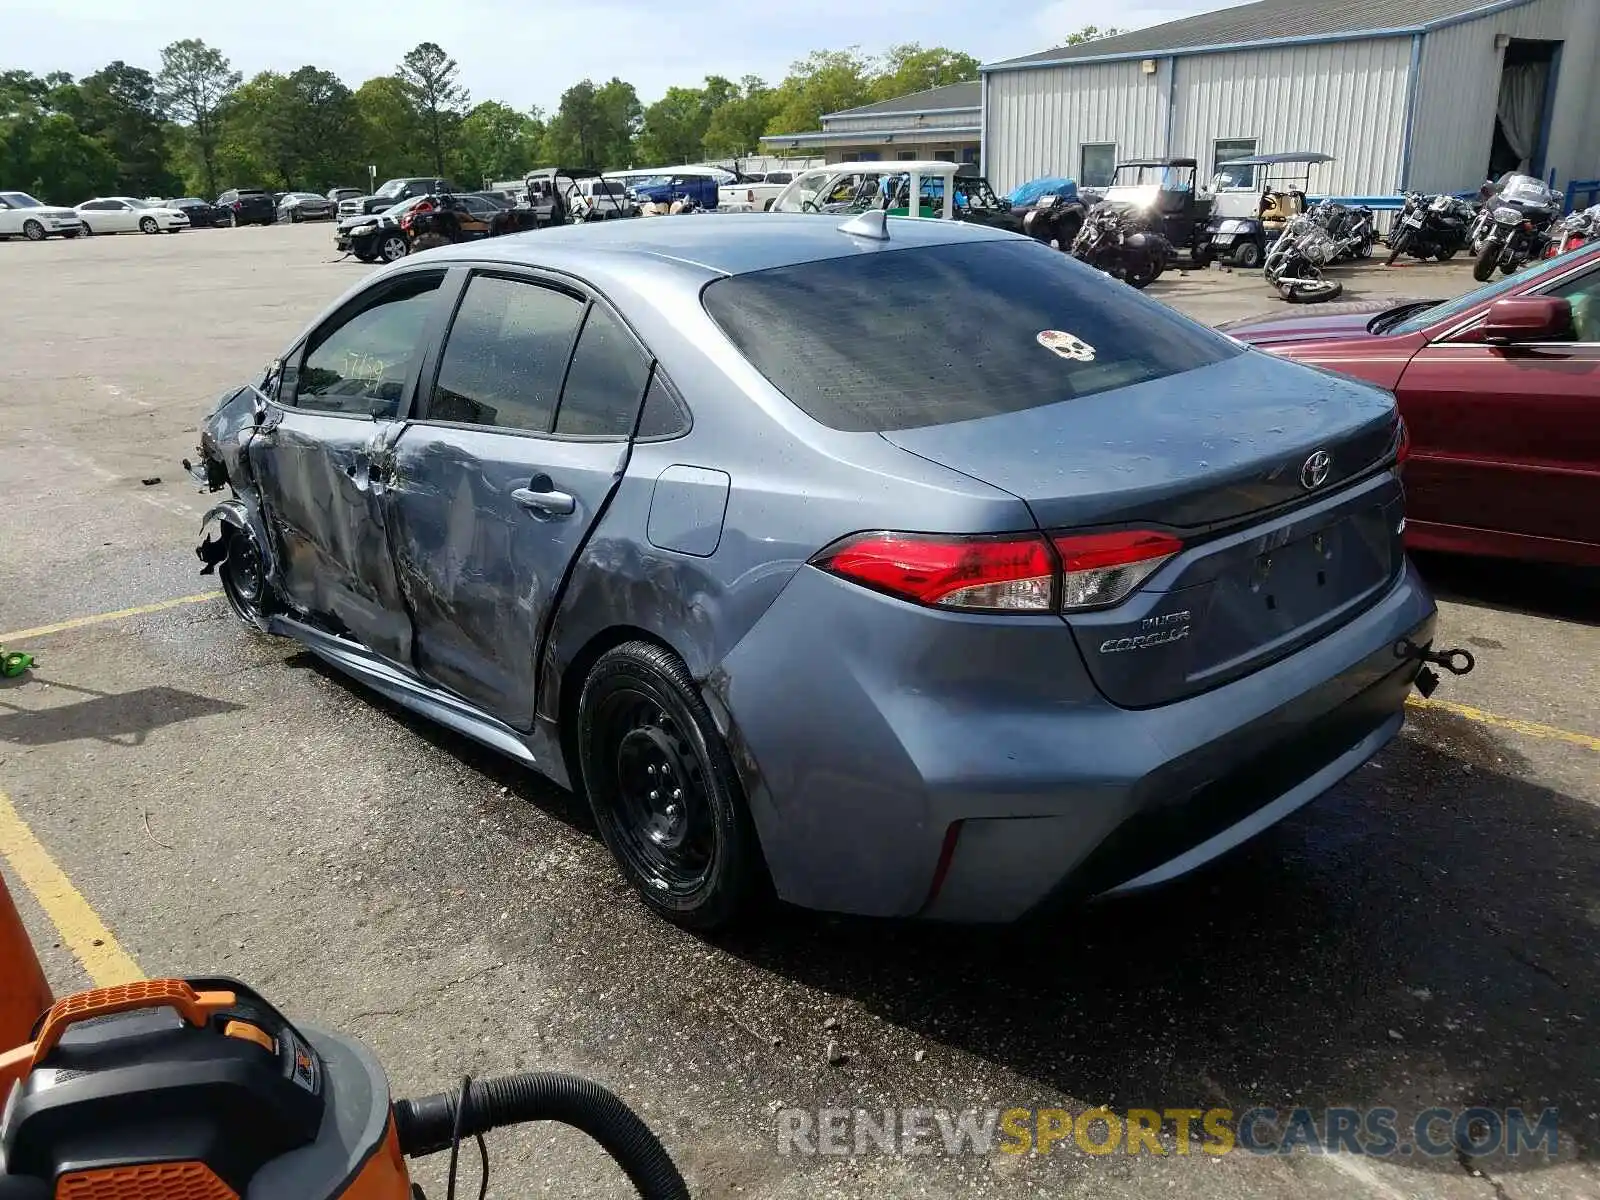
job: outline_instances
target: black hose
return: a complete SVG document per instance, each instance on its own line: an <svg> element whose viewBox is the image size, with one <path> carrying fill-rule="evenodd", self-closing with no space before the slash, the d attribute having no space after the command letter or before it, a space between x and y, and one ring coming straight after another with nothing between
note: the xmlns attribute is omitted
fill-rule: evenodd
<svg viewBox="0 0 1600 1200"><path fill-rule="evenodd" d="M459 1127L456 1122L459 1093L439 1093L421 1098L397 1100L392 1107L400 1149L409 1157L418 1157L449 1149L458 1128L460 1136L477 1135L495 1128L550 1119L579 1129L599 1143L621 1167L644 1200L689 1200L689 1192L681 1174L655 1135L627 1105L603 1086L577 1076L552 1072L527 1072L484 1081L474 1080Z"/></svg>

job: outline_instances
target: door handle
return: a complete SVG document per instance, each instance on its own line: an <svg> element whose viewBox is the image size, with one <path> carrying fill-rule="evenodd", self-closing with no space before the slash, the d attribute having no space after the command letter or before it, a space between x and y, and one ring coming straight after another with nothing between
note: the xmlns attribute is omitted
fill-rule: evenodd
<svg viewBox="0 0 1600 1200"><path fill-rule="evenodd" d="M535 475L527 487L515 489L511 494L513 500L525 509L553 516L572 515L576 510L576 500L571 494L556 490L548 474Z"/></svg>

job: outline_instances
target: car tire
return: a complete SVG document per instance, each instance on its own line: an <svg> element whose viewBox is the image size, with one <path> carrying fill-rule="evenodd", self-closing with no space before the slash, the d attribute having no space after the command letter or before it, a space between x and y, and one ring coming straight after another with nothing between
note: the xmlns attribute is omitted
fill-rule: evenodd
<svg viewBox="0 0 1600 1200"><path fill-rule="evenodd" d="M403 234L397 231L383 236L378 245L378 257L387 263L395 262L409 254L410 247Z"/></svg>
<svg viewBox="0 0 1600 1200"><path fill-rule="evenodd" d="M296 224L301 222L301 218L298 212L296 211L290 213L290 223Z"/></svg>
<svg viewBox="0 0 1600 1200"><path fill-rule="evenodd" d="M265 632L270 608L270 584L266 577L265 560L253 533L225 523L222 530L227 540L227 554L218 567L219 581L230 608L240 621L253 629Z"/></svg>
<svg viewBox="0 0 1600 1200"><path fill-rule="evenodd" d="M160 232L159 226L155 219L151 217L147 217L140 220L139 225L139 230L146 235L154 235Z"/></svg>
<svg viewBox="0 0 1600 1200"><path fill-rule="evenodd" d="M44 241L47 235L42 223L34 219L29 219L23 223L22 231L25 238L30 241Z"/></svg>
<svg viewBox="0 0 1600 1200"><path fill-rule="evenodd" d="M1237 247L1233 255L1233 262L1237 267L1248 270L1253 269L1261 265L1263 255L1260 247L1255 241L1247 241Z"/></svg>
<svg viewBox="0 0 1600 1200"><path fill-rule="evenodd" d="M81 225L81 232L83 236L88 237L93 236L93 231L88 222L84 221Z"/></svg>
<svg viewBox="0 0 1600 1200"><path fill-rule="evenodd" d="M604 842L649 908L674 924L701 930L725 928L752 915L768 892L765 864L731 756L683 661L658 644L641 640L624 643L602 654L588 674L578 702L577 743L584 787Z"/></svg>

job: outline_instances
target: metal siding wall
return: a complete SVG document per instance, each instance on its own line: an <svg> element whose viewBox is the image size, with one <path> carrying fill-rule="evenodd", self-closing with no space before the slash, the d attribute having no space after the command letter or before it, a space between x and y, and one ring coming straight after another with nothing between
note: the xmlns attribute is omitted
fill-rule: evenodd
<svg viewBox="0 0 1600 1200"><path fill-rule="evenodd" d="M1080 148L1085 143L1115 142L1120 158L1157 155L1164 151L1165 100L1158 82L1159 74L1144 75L1137 60L1082 66L998 72L988 76L986 175L1001 194L1030 179L1059 174L1075 177L1079 172ZM1179 65L1180 85L1188 59Z"/></svg>
<svg viewBox="0 0 1600 1200"><path fill-rule="evenodd" d="M1600 139L1595 136L1597 54L1600 50L1600 4L1593 0L1537 0L1530 4L1424 35L1413 153L1412 187L1429 191L1456 191L1479 186L1488 170L1503 55L1494 45L1495 35L1564 42L1556 98L1547 144L1545 170L1555 167L1560 185L1575 177L1590 178L1600 174Z"/></svg>
<svg viewBox="0 0 1600 1200"><path fill-rule="evenodd" d="M1330 153L1337 161L1313 169L1312 188L1340 194L1372 194L1393 192L1399 177L1412 39L1403 37L1190 56L1179 58L1171 153L1199 159L1202 179L1209 178L1216 139L1256 138L1258 153L1310 150Z"/></svg>

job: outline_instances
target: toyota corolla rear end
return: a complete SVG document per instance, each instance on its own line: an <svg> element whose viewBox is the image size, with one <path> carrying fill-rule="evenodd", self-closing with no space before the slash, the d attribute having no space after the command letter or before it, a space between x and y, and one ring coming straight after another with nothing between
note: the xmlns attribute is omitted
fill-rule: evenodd
<svg viewBox="0 0 1600 1200"><path fill-rule="evenodd" d="M1245 348L1029 240L1017 238L868 253L731 277L706 288L705 307L754 367L816 423L815 446L877 437L925 469L934 464L1019 503L1004 528L929 528L927 499L908 481L897 520L835 531L727 658L719 676L762 840L779 894L807 907L968 921L1012 921L1047 901L1138 889L1171 879L1225 852L1325 791L1395 736L1434 623L1434 603L1402 552L1404 431L1388 392Z"/></svg>

